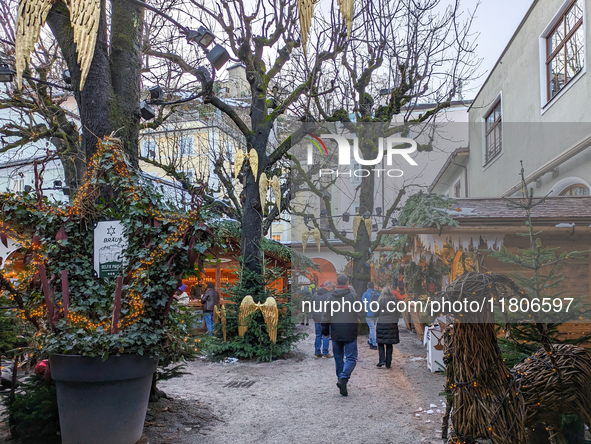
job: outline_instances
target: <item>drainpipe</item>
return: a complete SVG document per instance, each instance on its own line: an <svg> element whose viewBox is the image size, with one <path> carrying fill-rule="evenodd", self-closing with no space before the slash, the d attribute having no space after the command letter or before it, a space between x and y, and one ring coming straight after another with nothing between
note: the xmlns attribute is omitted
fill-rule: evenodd
<svg viewBox="0 0 591 444"><path fill-rule="evenodd" d="M468 170L466 165L459 164L454 161L456 160L454 160L456 156L454 154L454 158L451 161L451 163L464 169L465 190L465 197L468 198Z"/></svg>

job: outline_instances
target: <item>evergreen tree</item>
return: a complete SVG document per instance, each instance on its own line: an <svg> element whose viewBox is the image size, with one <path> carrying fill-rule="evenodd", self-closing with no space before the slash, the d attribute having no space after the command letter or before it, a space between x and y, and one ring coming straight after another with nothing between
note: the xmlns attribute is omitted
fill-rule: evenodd
<svg viewBox="0 0 591 444"><path fill-rule="evenodd" d="M508 207L524 210L526 217L527 232L521 234L529 239L529 249L520 249L518 253L510 253L504 245L499 252L493 252L489 254L503 262L528 270L527 272L517 271L510 274L515 283L523 290L520 299L528 299L528 314L520 313L520 317L527 316L527 323L522 318L519 323L506 324L506 341L501 340L501 348L508 355L510 363L514 363L536 351L541 343L552 361L552 365L559 371L555 363L552 344L565 342L579 344L589 341L591 334L587 334L575 340L560 340L558 327L567 320L572 320L575 312L577 317L588 308L579 301L575 300L569 309L569 313L562 312L557 316L546 312L547 320L557 322L543 322L539 311L531 306L546 300L551 304L551 311L558 307L565 308L567 304L561 301L566 291L558 291L564 279L560 269L568 260L580 258L580 252L559 252L557 247L544 247L540 238L536 236L542 232L536 232L533 226L531 213L536 206L544 204L546 198L535 199L532 187L528 193L522 161L521 173L522 183L522 198L518 200L507 200Z"/></svg>

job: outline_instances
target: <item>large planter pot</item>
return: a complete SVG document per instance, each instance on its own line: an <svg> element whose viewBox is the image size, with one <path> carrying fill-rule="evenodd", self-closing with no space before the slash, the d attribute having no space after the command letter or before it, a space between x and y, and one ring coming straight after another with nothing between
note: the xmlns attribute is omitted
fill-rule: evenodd
<svg viewBox="0 0 591 444"><path fill-rule="evenodd" d="M56 382L57 396L62 440L62 444L134 444L141 438L146 414L152 378L157 366L157 360L145 356L135 355L112 356L103 362L100 357L87 357L75 355L52 355L50 359L51 376Z"/></svg>

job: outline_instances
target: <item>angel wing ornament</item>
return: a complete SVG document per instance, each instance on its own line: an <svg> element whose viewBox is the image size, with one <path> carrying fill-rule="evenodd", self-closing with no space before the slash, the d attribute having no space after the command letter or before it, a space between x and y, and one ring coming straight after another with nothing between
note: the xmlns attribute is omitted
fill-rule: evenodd
<svg viewBox="0 0 591 444"><path fill-rule="evenodd" d="M258 309L253 299L250 295L245 296L240 305L238 321L238 328L239 336L243 336L247 330L246 318L252 313Z"/></svg>
<svg viewBox="0 0 591 444"><path fill-rule="evenodd" d="M246 157L242 149L238 148L235 154L234 163L234 175L236 181L242 168L242 166Z"/></svg>
<svg viewBox="0 0 591 444"><path fill-rule="evenodd" d="M352 26L354 10L354 0L337 0L338 5L347 27L347 38L350 38Z"/></svg>
<svg viewBox="0 0 591 444"><path fill-rule="evenodd" d="M275 201L277 208L280 214L281 212L281 190L278 176L274 176L271 180L270 183L273 190L274 198L275 196Z"/></svg>
<svg viewBox="0 0 591 444"><path fill-rule="evenodd" d="M302 46L305 55L306 51L308 37L312 19L313 15L315 0L298 0L298 11L301 30L302 42Z"/></svg>
<svg viewBox="0 0 591 444"><path fill-rule="evenodd" d="M365 219L365 225L367 232L368 235L371 239L372 227L372 221L371 217L367 219Z"/></svg>
<svg viewBox="0 0 591 444"><path fill-rule="evenodd" d="M15 46L15 60L18 88L22 90L22 76L30 61L30 55L36 42L38 41L41 28L44 26L47 16L53 4L53 0L20 0L17 15Z"/></svg>
<svg viewBox="0 0 591 444"><path fill-rule="evenodd" d="M314 228L313 233L313 237L315 241L318 251L319 252L320 252L321 244L320 246L321 236L319 228Z"/></svg>
<svg viewBox="0 0 591 444"><path fill-rule="evenodd" d="M101 0L70 0L69 6L70 10L70 20L73 32L73 39L76 44L77 58L81 73L79 89L83 89L94 55L101 13ZM22 75L30 61L30 54L39 38L40 29L45 23L47 15L55 0L20 0L17 16L16 48L15 53L18 88L22 89Z"/></svg>
<svg viewBox="0 0 591 444"><path fill-rule="evenodd" d="M362 220L362 216L358 215L355 215L353 221L353 233L354 239L357 239L358 234L358 230Z"/></svg>
<svg viewBox="0 0 591 444"><path fill-rule="evenodd" d="M215 306L214 307L214 322L216 322L220 321L222 326L223 340L223 342L226 342L226 337L227 333L226 328L226 312L224 304L223 306L222 304L221 307L217 305Z"/></svg>
<svg viewBox="0 0 591 444"><path fill-rule="evenodd" d="M275 299L271 297L268 297L264 304L259 304L259 307L262 313L267 327L267 331L270 339L273 343L276 343L277 337L278 313L278 308Z"/></svg>
<svg viewBox="0 0 591 444"><path fill-rule="evenodd" d="M304 253L311 233L310 231L304 231L302 234L302 247Z"/></svg>
<svg viewBox="0 0 591 444"><path fill-rule="evenodd" d="M267 196L269 184L269 180L268 180L265 172L263 172L260 177L259 182L259 190L261 206L261 214L263 214L264 216L267 199Z"/></svg>
<svg viewBox="0 0 591 444"><path fill-rule="evenodd" d="M258 155L255 149L254 148L250 150L249 155L249 161L252 172L256 183L258 175L258 170L259 162Z"/></svg>
<svg viewBox="0 0 591 444"><path fill-rule="evenodd" d="M70 18L73 29L73 38L75 43L78 56L78 61L81 71L81 76L79 89L82 90L90 68L94 54L100 21L101 7L101 0L70 0Z"/></svg>

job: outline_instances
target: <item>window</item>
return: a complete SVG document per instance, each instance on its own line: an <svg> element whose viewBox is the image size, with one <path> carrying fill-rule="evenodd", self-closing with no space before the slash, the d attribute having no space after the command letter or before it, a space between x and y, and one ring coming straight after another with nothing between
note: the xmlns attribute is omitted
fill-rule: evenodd
<svg viewBox="0 0 591 444"><path fill-rule="evenodd" d="M185 175L188 180L188 181L190 184L194 184L195 182L195 173L193 169L186 169L188 170L184 170L178 171L181 173Z"/></svg>
<svg viewBox="0 0 591 444"><path fill-rule="evenodd" d="M457 198L461 197L461 181L458 181L454 186L454 197L458 197Z"/></svg>
<svg viewBox="0 0 591 444"><path fill-rule="evenodd" d="M502 125L501 106L501 102L499 99L495 104L490 112L485 116L485 144L486 148L485 155L485 165L487 164L501 152L502 148Z"/></svg>
<svg viewBox="0 0 591 444"><path fill-rule="evenodd" d="M15 193L23 192L24 188L24 179L22 178L20 179L13 179L12 191Z"/></svg>
<svg viewBox="0 0 591 444"><path fill-rule="evenodd" d="M194 147L193 136L183 136L178 138L178 151L180 156L194 155Z"/></svg>
<svg viewBox="0 0 591 444"><path fill-rule="evenodd" d="M558 21L546 38L546 64L547 86L547 99L550 100L563 89L565 85L577 75L583 69L585 46L584 48L585 37L583 25L583 11L582 6L583 0L574 0L563 14L559 16Z"/></svg>
<svg viewBox="0 0 591 444"><path fill-rule="evenodd" d="M279 242L281 241L281 235L279 234L273 234L272 236L272 240Z"/></svg>
<svg viewBox="0 0 591 444"><path fill-rule="evenodd" d="M561 196L586 196L590 194L590 190L589 189L586 185L582 184L576 184L568 187L559 194Z"/></svg>
<svg viewBox="0 0 591 444"><path fill-rule="evenodd" d="M141 156L147 158L154 159L156 156L156 141L152 139L150 139L142 141L141 148Z"/></svg>
<svg viewBox="0 0 591 444"><path fill-rule="evenodd" d="M351 184L353 185L357 185L362 183L362 178L365 173L361 171L363 167L358 163L354 161L352 161L351 176Z"/></svg>

